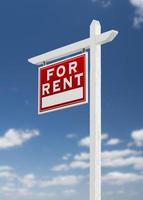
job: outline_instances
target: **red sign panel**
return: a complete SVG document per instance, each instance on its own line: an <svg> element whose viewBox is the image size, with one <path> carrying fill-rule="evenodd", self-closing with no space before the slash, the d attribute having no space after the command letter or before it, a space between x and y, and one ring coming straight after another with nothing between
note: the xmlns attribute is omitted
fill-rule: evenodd
<svg viewBox="0 0 143 200"><path fill-rule="evenodd" d="M85 103L87 103L88 99L87 95L88 93L87 89L88 69L87 70L88 60L87 53L83 53L73 57L68 58L64 60L53 63L39 68L39 75L38 73L39 78L38 97L38 110L39 114L52 111L61 109Z"/></svg>

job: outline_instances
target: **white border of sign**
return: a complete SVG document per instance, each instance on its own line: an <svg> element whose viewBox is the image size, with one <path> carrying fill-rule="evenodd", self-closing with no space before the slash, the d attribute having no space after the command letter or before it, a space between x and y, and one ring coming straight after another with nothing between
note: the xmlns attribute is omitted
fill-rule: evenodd
<svg viewBox="0 0 143 200"><path fill-rule="evenodd" d="M41 115L45 113L53 112L56 111L64 109L73 107L81 105L88 103L88 52L83 52L85 53L82 53L72 56L69 57L56 62L53 62L49 64L42 66L38 68L38 114ZM42 111L40 111L40 70L43 68L53 65L66 61L66 60L75 58L79 56L83 56L81 55L85 55L86 62L85 65L86 65L85 68L86 78L85 82L86 98L85 96L86 100L85 101L77 103L75 103L63 106L48 110Z"/></svg>

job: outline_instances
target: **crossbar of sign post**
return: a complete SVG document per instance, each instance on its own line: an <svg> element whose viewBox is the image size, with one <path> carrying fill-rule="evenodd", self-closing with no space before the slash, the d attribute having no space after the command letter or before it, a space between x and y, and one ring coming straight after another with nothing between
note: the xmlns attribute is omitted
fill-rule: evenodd
<svg viewBox="0 0 143 200"><path fill-rule="evenodd" d="M87 85L88 77L88 62L87 51L86 53L80 54L76 56L47 65L43 66L39 68L39 75L38 82L39 87L38 91L39 95L38 101L39 103L38 110L39 114L65 108L70 107L75 105L79 105L88 102L88 89Z"/></svg>

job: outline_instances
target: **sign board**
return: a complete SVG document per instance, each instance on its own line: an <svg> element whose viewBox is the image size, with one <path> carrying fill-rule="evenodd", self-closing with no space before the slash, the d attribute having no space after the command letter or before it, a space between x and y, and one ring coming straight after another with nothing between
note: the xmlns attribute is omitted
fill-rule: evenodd
<svg viewBox="0 0 143 200"><path fill-rule="evenodd" d="M43 113L57 110L74 106L86 103L88 102L88 68L88 56L87 52L86 52L69 58L43 66L39 68L38 77L38 113L41 114Z"/></svg>

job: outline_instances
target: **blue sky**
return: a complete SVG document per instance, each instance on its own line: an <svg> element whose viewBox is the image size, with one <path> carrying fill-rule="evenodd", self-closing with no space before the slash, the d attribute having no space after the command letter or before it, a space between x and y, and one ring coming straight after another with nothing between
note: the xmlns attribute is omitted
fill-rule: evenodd
<svg viewBox="0 0 143 200"><path fill-rule="evenodd" d="M88 37L89 33L89 25L93 19L100 20L103 32L111 29L115 29L119 31L119 35L113 42L102 47L102 145L102 163L103 167L102 174L102 200L108 200L114 197L114 200L124 199L129 200L137 199L142 200L143 193L142 189L143 179L143 124L142 120L143 112L143 96L142 89L143 81L142 77L143 71L142 64L143 40L142 42L143 28L143 0L128 0L124 1L106 0L53 0L30 0L20 1L16 0L10 1L5 0L0 2L0 22L1 26L0 37L0 43L1 51L0 58L1 62L0 73L0 148L0 199L7 200L11 197L11 200L44 200L57 199L69 200L73 199L77 200L81 199L85 200L89 199L88 194L89 154L89 106L88 104L39 116L37 114L37 72L38 67L27 62L28 58L80 40Z"/></svg>

